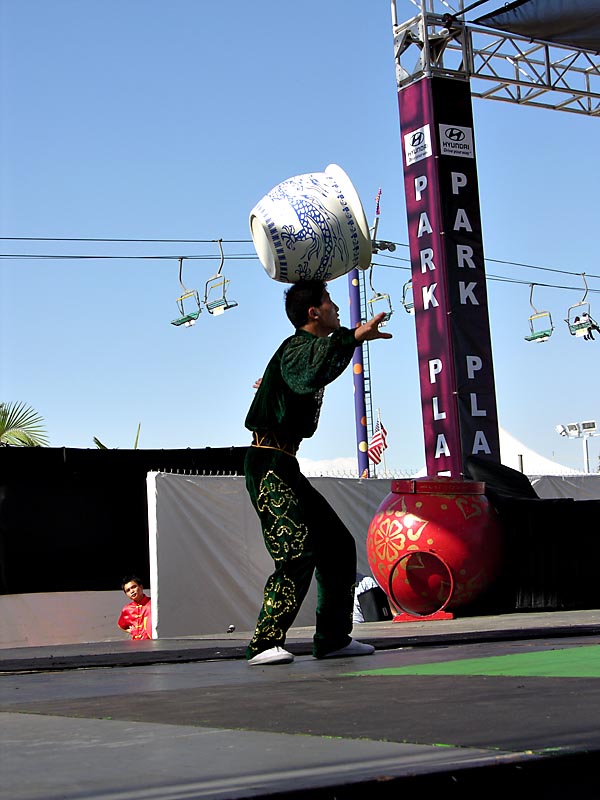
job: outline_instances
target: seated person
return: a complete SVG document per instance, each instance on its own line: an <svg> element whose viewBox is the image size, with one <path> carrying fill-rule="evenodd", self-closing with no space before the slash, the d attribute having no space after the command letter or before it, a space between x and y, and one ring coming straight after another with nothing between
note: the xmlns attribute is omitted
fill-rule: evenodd
<svg viewBox="0 0 600 800"><path fill-rule="evenodd" d="M355 587L353 613L353 623L362 623L365 621L358 597L363 593L378 586L377 582L371 577L357 572L357 583Z"/></svg>
<svg viewBox="0 0 600 800"><path fill-rule="evenodd" d="M392 614L388 598L385 592L373 578L374 577L357 572L354 597L353 616L353 623L358 623L388 620L392 618Z"/></svg>
<svg viewBox="0 0 600 800"><path fill-rule="evenodd" d="M587 326L584 337L585 340L594 340L593 331L600 332L600 329L595 321L590 316L588 313L583 313L581 319L582 323L585 323Z"/></svg>

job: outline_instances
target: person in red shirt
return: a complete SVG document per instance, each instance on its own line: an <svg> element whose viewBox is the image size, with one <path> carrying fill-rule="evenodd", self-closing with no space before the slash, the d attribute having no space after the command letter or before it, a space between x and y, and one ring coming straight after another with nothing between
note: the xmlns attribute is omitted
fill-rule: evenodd
<svg viewBox="0 0 600 800"><path fill-rule="evenodd" d="M126 576L121 583L122 589L131 601L123 607L118 622L119 628L128 632L133 640L141 640L152 639L151 599L144 592L144 588L138 576Z"/></svg>

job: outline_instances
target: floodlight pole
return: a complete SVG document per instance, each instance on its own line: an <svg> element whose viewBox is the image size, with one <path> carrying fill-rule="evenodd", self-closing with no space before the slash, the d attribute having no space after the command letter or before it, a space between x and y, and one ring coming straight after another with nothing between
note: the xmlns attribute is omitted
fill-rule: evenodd
<svg viewBox="0 0 600 800"><path fill-rule="evenodd" d="M584 466L584 470L586 473L590 473L589 458L588 436L583 434L583 444Z"/></svg>
<svg viewBox="0 0 600 800"><path fill-rule="evenodd" d="M571 423L566 426L561 424L556 426L555 430L561 435L572 439L579 438L583 438L583 447L584 473L590 473L589 454L589 447L588 438L600 435L600 431L597 431L597 426L595 421L589 421L580 423Z"/></svg>

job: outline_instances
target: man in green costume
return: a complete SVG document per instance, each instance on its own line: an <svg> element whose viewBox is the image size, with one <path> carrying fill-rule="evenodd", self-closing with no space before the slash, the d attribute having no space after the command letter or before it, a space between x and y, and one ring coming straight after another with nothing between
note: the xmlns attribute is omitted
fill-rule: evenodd
<svg viewBox="0 0 600 800"><path fill-rule="evenodd" d="M279 664L293 661L293 655L284 649L286 634L295 619L315 573L318 590L313 656L318 659L372 654L375 648L351 639L354 590L356 578L356 546L352 535L329 504L300 471L296 455L301 440L312 436L316 431L325 386L340 376L352 360L355 349L365 341L391 338L391 334L378 330L386 314L382 313L353 330L340 326L338 306L331 300L325 281L305 280L293 284L285 293L285 310L296 332L283 342L268 363L246 418L245 425L254 435L245 460L246 487L261 522L265 544L275 564L275 570L266 582L263 603L254 635L246 650L249 665Z"/></svg>

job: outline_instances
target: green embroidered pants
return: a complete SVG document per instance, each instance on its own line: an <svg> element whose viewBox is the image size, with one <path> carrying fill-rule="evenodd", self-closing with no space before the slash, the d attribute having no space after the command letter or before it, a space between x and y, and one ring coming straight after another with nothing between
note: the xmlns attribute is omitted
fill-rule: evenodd
<svg viewBox="0 0 600 800"><path fill-rule="evenodd" d="M316 627L313 642L313 655L318 658L349 643L351 638L354 589L356 578L356 545L352 535L325 499L301 473L296 458L275 449L249 447L245 462L246 487L261 522L265 544L274 562L275 569L266 582L262 608L259 614L255 633L247 649L247 659L274 646L284 646L287 632L292 625L309 588L314 572L317 583Z"/></svg>

